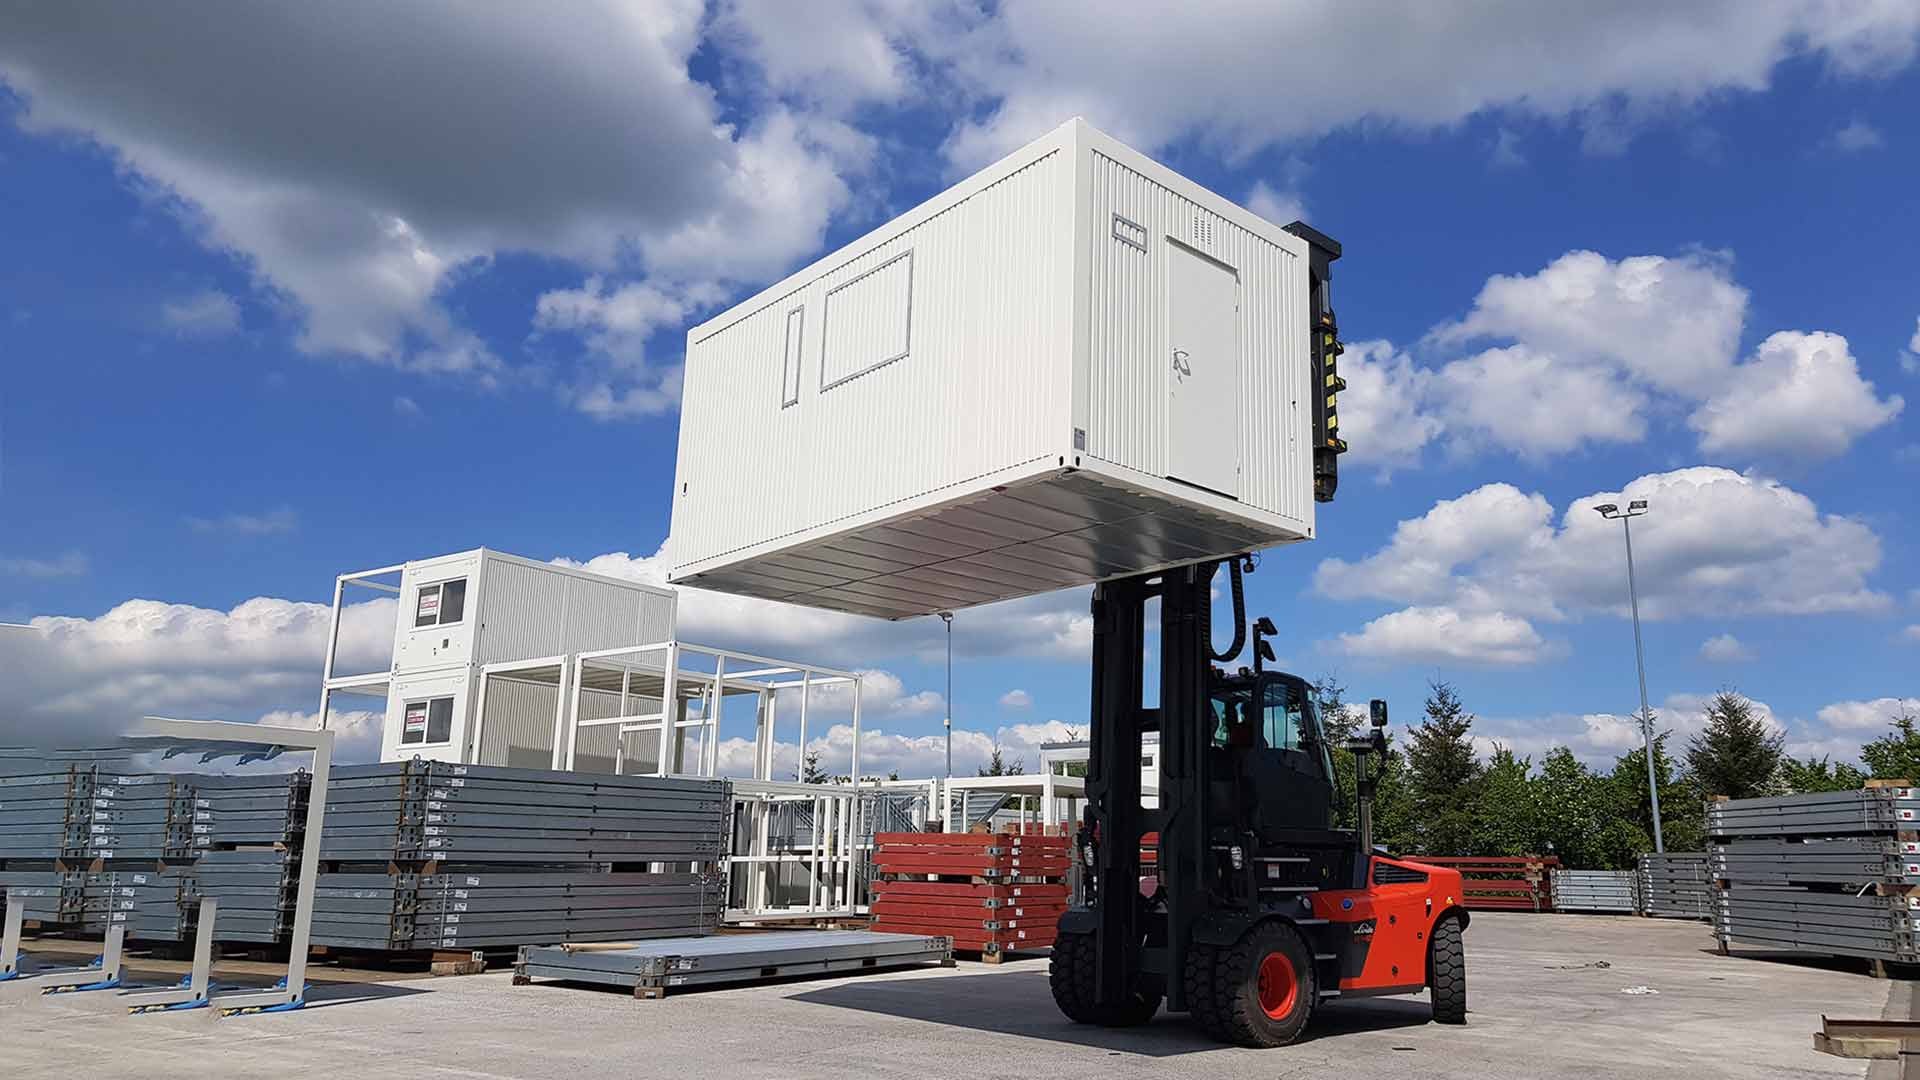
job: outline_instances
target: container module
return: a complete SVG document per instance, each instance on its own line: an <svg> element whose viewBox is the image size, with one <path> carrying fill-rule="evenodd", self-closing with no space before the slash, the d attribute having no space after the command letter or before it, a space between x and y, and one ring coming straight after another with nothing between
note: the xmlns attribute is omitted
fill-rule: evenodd
<svg viewBox="0 0 1920 1080"><path fill-rule="evenodd" d="M1306 540L1314 531L1315 370L1309 334L1310 228L1282 229L1076 120L689 332L669 552L671 582L876 616L902 619Z"/></svg>

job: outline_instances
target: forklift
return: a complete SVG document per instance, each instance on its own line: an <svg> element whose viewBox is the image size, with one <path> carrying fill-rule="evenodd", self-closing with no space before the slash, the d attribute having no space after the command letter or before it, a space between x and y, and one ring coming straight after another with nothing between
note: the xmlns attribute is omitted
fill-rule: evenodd
<svg viewBox="0 0 1920 1080"><path fill-rule="evenodd" d="M1170 1012L1188 1012L1214 1039L1250 1047L1277 1047L1299 1040L1319 1003L1337 998L1430 993L1436 1022L1465 1023L1464 894L1459 872L1389 857L1371 842L1372 801L1386 747L1387 703L1371 701L1368 736L1345 745L1356 761L1356 829L1334 828L1336 786L1329 744L1312 687L1296 676L1266 669L1276 628L1268 618L1246 622L1242 575L1253 568L1250 554L1102 582L1095 587L1090 744L1084 817L1074 841L1082 899L1061 917L1050 964L1051 992L1064 1014L1075 1022L1115 1027L1146 1023L1165 1001ZM1337 432L1335 359L1342 352L1328 295L1329 264L1341 254L1337 243L1298 221L1287 229L1309 243L1310 257L1315 497L1330 502L1337 484L1337 455L1346 449ZM1229 571L1235 637L1224 653L1213 650L1212 582L1223 563ZM1156 602L1159 622L1158 702L1145 704L1147 621ZM1151 809L1142 803L1142 736L1158 733L1158 800ZM1215 664L1239 658L1251 628L1254 665L1229 672Z"/></svg>

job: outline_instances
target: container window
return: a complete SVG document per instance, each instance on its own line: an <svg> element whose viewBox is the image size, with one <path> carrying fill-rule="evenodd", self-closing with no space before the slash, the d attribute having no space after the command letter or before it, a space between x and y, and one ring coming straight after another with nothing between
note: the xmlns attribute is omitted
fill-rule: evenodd
<svg viewBox="0 0 1920 1080"><path fill-rule="evenodd" d="M443 744L450 741L453 706L453 698L450 696L409 702L404 705L401 744L406 745L424 745Z"/></svg>
<svg viewBox="0 0 1920 1080"><path fill-rule="evenodd" d="M467 584L464 578L420 586L417 595L414 628L420 628L453 624L462 621L464 616L464 598Z"/></svg>
<svg viewBox="0 0 1920 1080"><path fill-rule="evenodd" d="M783 374L782 408L798 403L800 392L801 366L804 317L804 306L789 310L786 321Z"/></svg>
<svg viewBox="0 0 1920 1080"><path fill-rule="evenodd" d="M821 387L823 391L907 356L910 350L913 255L911 248L829 291L824 299Z"/></svg>

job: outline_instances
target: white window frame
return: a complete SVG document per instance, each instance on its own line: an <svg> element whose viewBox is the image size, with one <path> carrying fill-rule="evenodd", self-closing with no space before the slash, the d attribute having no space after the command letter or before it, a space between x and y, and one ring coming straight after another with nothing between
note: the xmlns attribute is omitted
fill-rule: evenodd
<svg viewBox="0 0 1920 1080"><path fill-rule="evenodd" d="M402 703L402 721L399 746L407 747L441 747L453 744L453 718L455 695L441 694L428 697L405 699ZM432 724L432 707L438 701L447 701L448 723L448 733L446 738L436 741L428 739ZM407 710L421 704L427 708L426 722L421 730L421 739L416 742L409 742L406 727Z"/></svg>
<svg viewBox="0 0 1920 1080"><path fill-rule="evenodd" d="M788 309L785 318L785 338L783 346L783 374L781 408L798 405L801 393L805 327L805 304Z"/></svg>
<svg viewBox="0 0 1920 1080"><path fill-rule="evenodd" d="M420 584L415 590L415 612L412 618L412 630L426 630L458 625L465 622L470 598L470 590L466 588L470 580L466 575ZM459 581L463 586L463 598L461 614L459 619L448 620L444 619L444 586ZM436 609L434 622L425 624L419 622L419 602L422 595L429 589L438 590L439 600Z"/></svg>

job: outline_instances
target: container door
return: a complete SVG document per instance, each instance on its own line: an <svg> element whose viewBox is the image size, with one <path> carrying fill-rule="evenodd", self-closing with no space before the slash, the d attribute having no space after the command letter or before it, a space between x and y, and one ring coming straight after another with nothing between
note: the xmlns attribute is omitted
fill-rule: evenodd
<svg viewBox="0 0 1920 1080"><path fill-rule="evenodd" d="M1239 489L1240 417L1240 364L1237 274L1231 268L1171 241L1169 245L1169 295L1170 361L1167 459L1170 478L1237 498Z"/></svg>

